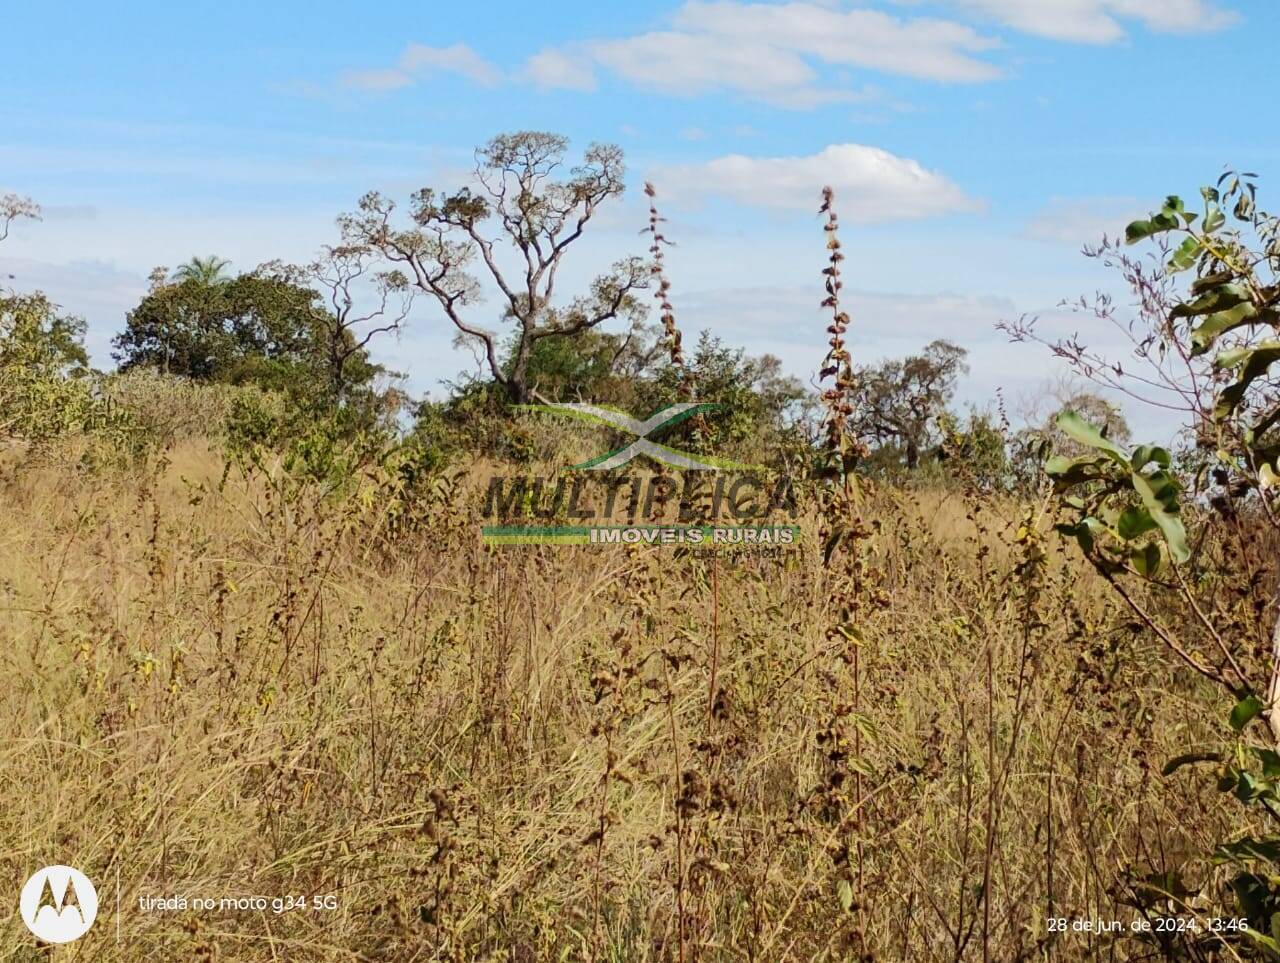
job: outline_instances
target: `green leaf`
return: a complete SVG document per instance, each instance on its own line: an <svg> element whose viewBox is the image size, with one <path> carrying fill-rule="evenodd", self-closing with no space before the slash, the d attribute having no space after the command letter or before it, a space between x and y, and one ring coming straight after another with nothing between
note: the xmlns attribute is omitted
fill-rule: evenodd
<svg viewBox="0 0 1280 963"><path fill-rule="evenodd" d="M1263 794L1265 787L1251 773L1238 770L1236 774L1237 780L1234 790L1234 794L1240 801L1248 803L1253 801Z"/></svg>
<svg viewBox="0 0 1280 963"><path fill-rule="evenodd" d="M1163 233L1182 227L1182 222L1179 217L1183 212L1183 204L1179 198L1170 195L1160 213L1153 215L1150 219L1132 221L1126 228L1126 242L1132 244L1158 233Z"/></svg>
<svg viewBox="0 0 1280 963"><path fill-rule="evenodd" d="M1226 352L1218 360L1226 367L1243 367L1236 381L1222 390L1215 405L1214 418L1221 421L1229 417L1243 401L1246 393L1254 381L1265 375L1273 364L1280 359L1280 340L1266 340L1253 347Z"/></svg>
<svg viewBox="0 0 1280 963"><path fill-rule="evenodd" d="M1228 309L1249 300L1249 293L1242 285L1230 282L1231 275L1217 275L1226 281L1203 287L1192 301L1178 304L1170 311L1171 317L1185 317L1198 316ZM1193 285L1193 293L1196 293L1196 285ZM1206 278L1196 284L1210 280Z"/></svg>
<svg viewBox="0 0 1280 963"><path fill-rule="evenodd" d="M1121 449L1102 434L1101 430L1086 421L1075 411L1068 410L1061 413L1056 420L1057 425L1067 436L1080 443L1104 452L1113 459L1128 467L1128 460Z"/></svg>
<svg viewBox="0 0 1280 963"><path fill-rule="evenodd" d="M1235 731L1240 732L1255 718L1261 713L1264 707L1262 701L1253 695L1248 695L1237 702L1231 712L1229 720L1231 726Z"/></svg>
<svg viewBox="0 0 1280 963"><path fill-rule="evenodd" d="M1045 472L1064 486L1070 486L1102 477L1102 466L1103 460L1095 456L1085 456L1073 459L1062 456L1054 456L1045 463Z"/></svg>
<svg viewBox="0 0 1280 963"><path fill-rule="evenodd" d="M1170 272L1175 273L1187 270L1195 265L1202 249L1200 240L1195 237L1187 237L1172 254L1167 264L1167 268Z"/></svg>
<svg viewBox="0 0 1280 963"><path fill-rule="evenodd" d="M1260 312L1252 302L1246 301L1229 308L1211 313L1192 333L1192 355L1202 355L1212 348L1215 341L1224 334L1241 327L1261 323L1274 324L1278 317L1274 310L1268 309Z"/></svg>
<svg viewBox="0 0 1280 963"><path fill-rule="evenodd" d="M1164 537L1174 561L1180 564L1188 560L1191 554L1186 539L1186 532L1180 518L1177 500L1178 488L1172 477L1164 471L1158 471L1149 476L1135 471L1131 476L1132 483Z"/></svg>
<svg viewBox="0 0 1280 963"><path fill-rule="evenodd" d="M1155 463L1160 469L1169 469L1172 464L1172 458L1169 452L1163 447L1151 445L1139 445L1134 451L1130 459L1130 467L1136 471L1143 470L1148 464Z"/></svg>
<svg viewBox="0 0 1280 963"><path fill-rule="evenodd" d="M1280 943L1271 937L1259 933L1251 928L1247 928L1241 931L1243 935L1251 941L1254 945L1266 950L1273 954L1280 954Z"/></svg>
<svg viewBox="0 0 1280 963"><path fill-rule="evenodd" d="M851 910L853 902L853 891L852 886L847 879L840 879L837 885L837 895L841 907L846 913Z"/></svg>
<svg viewBox="0 0 1280 963"><path fill-rule="evenodd" d="M1152 235L1155 232L1150 220L1135 220L1126 227L1125 233L1126 243L1133 244Z"/></svg>
<svg viewBox="0 0 1280 963"><path fill-rule="evenodd" d="M1221 210L1216 205L1209 208L1202 224L1202 230L1207 234L1212 233L1222 227L1225 222L1225 216Z"/></svg>
<svg viewBox="0 0 1280 963"><path fill-rule="evenodd" d="M1268 880L1254 873L1247 872L1236 875L1230 882L1230 886L1234 893L1237 904L1245 916L1256 922L1266 920L1269 915L1269 907L1272 902L1271 887ZM1250 927L1245 933L1253 935L1256 931Z"/></svg>
<svg viewBox="0 0 1280 963"><path fill-rule="evenodd" d="M1280 777L1280 756L1275 750L1261 747L1252 747L1252 751L1261 764L1264 777L1274 779Z"/></svg>
<svg viewBox="0 0 1280 963"><path fill-rule="evenodd" d="M1248 837L1220 845L1214 852L1213 860L1218 866L1225 863L1246 862L1261 860L1272 862L1280 862L1280 840L1274 839L1259 840Z"/></svg>
<svg viewBox="0 0 1280 963"><path fill-rule="evenodd" d="M1122 539L1128 541L1140 536L1156 528L1156 523L1147 509L1140 506L1132 506L1121 513L1116 524L1116 531Z"/></svg>
<svg viewBox="0 0 1280 963"><path fill-rule="evenodd" d="M1162 557L1157 543L1148 543L1147 545L1134 550L1130 556L1130 561L1135 570L1141 575L1148 578L1157 574L1160 568Z"/></svg>
<svg viewBox="0 0 1280 963"><path fill-rule="evenodd" d="M1246 361L1253 351L1255 346L1247 345L1225 350L1218 354L1214 360L1214 367L1219 370L1227 370L1239 366L1242 362Z"/></svg>
<svg viewBox="0 0 1280 963"><path fill-rule="evenodd" d="M1221 271L1216 273L1198 278L1190 284L1190 292L1193 296L1197 296L1213 288L1219 287L1232 281L1236 275L1230 271Z"/></svg>

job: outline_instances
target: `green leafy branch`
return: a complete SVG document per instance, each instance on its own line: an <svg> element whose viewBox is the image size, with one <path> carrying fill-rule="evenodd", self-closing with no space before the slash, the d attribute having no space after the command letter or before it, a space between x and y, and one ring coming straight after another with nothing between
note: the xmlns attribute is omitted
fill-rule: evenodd
<svg viewBox="0 0 1280 963"><path fill-rule="evenodd" d="M1280 261L1280 229L1275 218L1257 210L1255 185L1246 179L1255 175L1224 174L1216 186L1201 188L1205 205L1203 215L1187 212L1181 198L1170 195L1158 213L1127 225L1126 241L1131 244L1160 235L1181 234L1184 240L1171 250L1165 269L1172 274L1197 267L1198 278L1190 285L1189 298L1171 309L1170 319L1186 319L1192 357L1216 351L1213 368L1234 378L1217 396L1212 419L1231 436L1231 443L1218 451L1223 463L1256 472L1263 489L1280 484L1280 441L1271 434L1280 419L1280 404L1271 392L1256 390L1271 384L1271 370L1280 358L1280 284L1259 276L1259 267ZM1251 252L1238 227L1229 227L1224 206L1233 201L1232 218L1253 229L1264 243L1261 253Z"/></svg>
<svg viewBox="0 0 1280 963"><path fill-rule="evenodd" d="M1064 434L1091 450L1076 458L1056 456L1046 461L1045 470L1065 497L1062 504L1077 513L1074 521L1056 526L1060 533L1075 537L1083 551L1096 564L1111 572L1130 568L1139 575L1153 576L1164 566L1166 556L1181 564L1191 557L1178 501L1179 486L1171 471L1171 454L1160 446L1140 445L1130 455L1106 437L1102 431L1071 410L1058 416L1057 425ZM1145 537L1157 530L1163 540Z"/></svg>

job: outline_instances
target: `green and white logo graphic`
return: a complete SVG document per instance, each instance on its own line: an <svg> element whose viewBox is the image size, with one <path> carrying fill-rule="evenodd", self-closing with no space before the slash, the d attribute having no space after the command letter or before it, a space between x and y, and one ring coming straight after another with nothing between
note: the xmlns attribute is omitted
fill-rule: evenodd
<svg viewBox="0 0 1280 963"><path fill-rule="evenodd" d="M548 412L614 428L634 436L635 440L619 448L583 463L571 466L569 470L612 470L627 464L638 455L642 454L671 467L686 470L729 471L750 471L756 467L722 459L694 454L656 443L649 437L698 414L720 408L717 404L692 402L669 405L641 421L624 412L601 405L578 403L561 403L519 406L527 410Z"/></svg>

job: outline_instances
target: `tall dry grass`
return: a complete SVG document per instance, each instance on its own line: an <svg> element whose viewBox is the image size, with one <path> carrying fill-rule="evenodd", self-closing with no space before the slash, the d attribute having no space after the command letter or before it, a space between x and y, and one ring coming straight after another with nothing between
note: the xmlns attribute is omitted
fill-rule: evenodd
<svg viewBox="0 0 1280 963"><path fill-rule="evenodd" d="M0 940L12 960L888 960L1159 959L1158 948L1083 932L1047 933L1045 917L1134 919L1120 883L1210 849L1237 817L1199 779L1160 776L1161 765L1218 724L1196 682L1121 614L1097 579L1050 535L1039 505L963 492L880 490L864 504L880 602L858 609L861 696L855 711L828 632L831 585L811 513L802 518L807 540L793 557L708 560L668 549L480 546L478 477L443 484L416 514L389 521L377 488L336 498L272 470L244 476L192 439L147 468L81 473L6 463L0 475L0 673L0 879L11 906L31 870L56 861L81 867L98 885L103 911L84 939L54 951L37 950L16 913L5 915ZM336 896L336 908L246 912L139 912L139 896ZM856 892L841 861L857 850L863 866ZM858 819L848 819L851 774L860 776Z"/></svg>

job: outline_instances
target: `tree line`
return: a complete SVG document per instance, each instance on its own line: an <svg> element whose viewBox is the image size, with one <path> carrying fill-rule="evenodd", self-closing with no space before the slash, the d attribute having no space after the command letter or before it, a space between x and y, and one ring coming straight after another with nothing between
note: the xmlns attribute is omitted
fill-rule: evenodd
<svg viewBox="0 0 1280 963"><path fill-rule="evenodd" d="M111 343L119 371L150 370L196 382L254 386L279 394L311 418L341 414L346 425L362 428L490 414L531 401L588 400L638 410L655 410L697 389L698 400L724 403L724 410L703 440L713 444L746 439L763 446L816 444L816 392L784 372L774 356L752 357L705 331L686 357L672 314L669 283L663 274L661 220L651 202L652 258L626 257L612 264L578 291L564 291L559 278L601 209L621 196L626 182L623 153L614 145L591 144L571 165L566 138L541 131L502 134L478 149L471 184L448 193L427 188L414 192L402 214L395 201L371 192L337 222L339 237L306 265L272 261L237 274L218 256L195 256L175 270L154 269L148 289ZM914 355L858 367L848 431L872 452L872 468L910 471L957 456L1008 475L1011 448L992 412L953 413L957 383L968 372L964 347L938 339ZM410 406L399 373L373 361L371 350L419 314L440 317L454 329L456 345L473 350L478 367L451 383L447 401ZM64 314L45 295L0 294L6 356L36 358L47 373L75 378L88 372L83 321ZM0 209L0 240L18 219L39 217L39 206L29 199L7 194ZM1065 401L1090 408L1123 431L1118 412L1094 394ZM661 324L649 324L645 295L658 299Z"/></svg>

